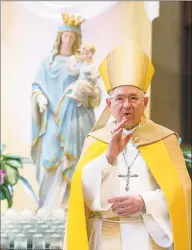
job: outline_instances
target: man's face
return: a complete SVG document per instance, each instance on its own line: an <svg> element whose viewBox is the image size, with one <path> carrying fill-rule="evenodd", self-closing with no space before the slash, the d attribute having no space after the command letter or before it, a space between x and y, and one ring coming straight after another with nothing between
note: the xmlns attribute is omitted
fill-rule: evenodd
<svg viewBox="0 0 192 250"><path fill-rule="evenodd" d="M131 86L122 86L115 89L110 93L110 97L106 100L109 110L110 109L111 113L116 120L118 122L122 121L123 117L127 118L127 122L125 128L129 128L139 123L143 115L148 102L148 97L145 97L143 92L139 89L135 87Z"/></svg>

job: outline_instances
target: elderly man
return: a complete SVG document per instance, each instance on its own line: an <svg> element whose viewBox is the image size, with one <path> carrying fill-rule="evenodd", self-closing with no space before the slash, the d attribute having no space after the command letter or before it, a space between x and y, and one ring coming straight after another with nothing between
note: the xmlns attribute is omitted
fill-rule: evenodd
<svg viewBox="0 0 192 250"><path fill-rule="evenodd" d="M106 101L107 107L86 140L81 158L73 178L69 203L68 220L66 240L67 250L158 250L163 249L190 250L189 235L189 212L190 180L178 142L177 136L174 132L151 121L145 119L144 112L148 102L148 98L145 94L154 72L154 68L146 54L132 41L128 40L113 50L103 61L99 69L109 95ZM110 113L116 120L106 125Z"/></svg>

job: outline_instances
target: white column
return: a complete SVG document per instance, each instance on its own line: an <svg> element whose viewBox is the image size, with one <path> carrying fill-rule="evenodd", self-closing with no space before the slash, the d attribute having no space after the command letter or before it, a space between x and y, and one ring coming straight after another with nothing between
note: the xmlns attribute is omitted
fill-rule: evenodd
<svg viewBox="0 0 192 250"><path fill-rule="evenodd" d="M153 20L159 16L159 10L160 4L159 6L159 1L145 1L144 4L148 17L151 22L153 22ZM145 113L147 118L150 118L150 112L151 102L149 98L148 108L147 106ZM151 86L149 86L147 94L149 97L150 99L151 95ZM149 55L150 59L152 55L152 33L151 36L151 49ZM151 34L152 32L152 26L151 28Z"/></svg>

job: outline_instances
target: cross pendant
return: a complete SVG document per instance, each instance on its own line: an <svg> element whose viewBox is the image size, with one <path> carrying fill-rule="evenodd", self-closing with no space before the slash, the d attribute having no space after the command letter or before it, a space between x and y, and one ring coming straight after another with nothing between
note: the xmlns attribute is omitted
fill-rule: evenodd
<svg viewBox="0 0 192 250"><path fill-rule="evenodd" d="M126 185L125 190L128 191L129 189L129 182L131 177L138 177L138 175L136 174L132 175L131 176L130 171L128 171L127 175L119 174L118 177L122 178L126 178Z"/></svg>

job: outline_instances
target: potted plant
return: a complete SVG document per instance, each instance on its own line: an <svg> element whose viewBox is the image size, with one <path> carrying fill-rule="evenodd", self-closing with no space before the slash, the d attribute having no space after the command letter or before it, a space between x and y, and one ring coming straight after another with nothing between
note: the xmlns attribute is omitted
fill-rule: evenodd
<svg viewBox="0 0 192 250"><path fill-rule="evenodd" d="M7 200L8 206L8 208L12 207L13 203L13 199L14 187L18 182L20 180L32 195L35 200L37 200L36 196L32 188L26 179L20 175L19 170L24 167L23 166L22 158L20 156L11 154L4 154L4 149L5 151L6 146L5 144L1 145L0 162L0 200Z"/></svg>

